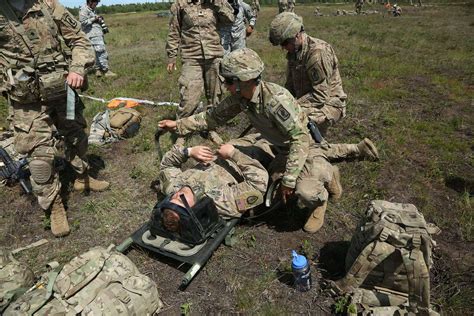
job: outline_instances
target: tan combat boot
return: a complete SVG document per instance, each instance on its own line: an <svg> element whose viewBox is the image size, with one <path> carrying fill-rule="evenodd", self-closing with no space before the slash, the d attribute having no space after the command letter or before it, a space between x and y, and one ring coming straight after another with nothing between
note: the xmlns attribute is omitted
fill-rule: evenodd
<svg viewBox="0 0 474 316"><path fill-rule="evenodd" d="M113 77L117 77L117 74L109 70L105 70L104 73L105 73L105 77L111 78Z"/></svg>
<svg viewBox="0 0 474 316"><path fill-rule="evenodd" d="M333 166L333 175L331 180L328 185L327 189L331 197L335 200L341 199L340 198L342 194L342 186L340 182L340 174L339 169L337 166Z"/></svg>
<svg viewBox="0 0 474 316"><path fill-rule="evenodd" d="M379 156L378 151L375 145L370 139L366 138L365 137L362 141L357 144L357 147L361 156L369 160L375 161L379 161Z"/></svg>
<svg viewBox="0 0 474 316"><path fill-rule="evenodd" d="M85 174L79 175L77 177L74 183L74 190L80 192L85 190L87 191L91 191L98 192L106 190L109 186L109 182L105 181L98 180L91 177L86 173Z"/></svg>
<svg viewBox="0 0 474 316"><path fill-rule="evenodd" d="M305 225L304 226L303 230L309 233L314 233L316 232L323 226L324 222L324 218L327 206L327 201L324 201L324 203L316 208L309 217Z"/></svg>
<svg viewBox="0 0 474 316"><path fill-rule="evenodd" d="M65 208L60 196L57 195L51 206L50 223L51 221L51 231L55 237L62 237L68 235L70 231L66 214Z"/></svg>

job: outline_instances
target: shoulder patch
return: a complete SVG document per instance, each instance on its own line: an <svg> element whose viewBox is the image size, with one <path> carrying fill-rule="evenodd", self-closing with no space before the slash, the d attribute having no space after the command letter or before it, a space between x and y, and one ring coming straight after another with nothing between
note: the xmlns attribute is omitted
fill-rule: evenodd
<svg viewBox="0 0 474 316"><path fill-rule="evenodd" d="M72 15L72 14L66 11L63 15L62 19L60 20L65 24L71 26L72 28L76 28L78 26L78 22L76 20Z"/></svg>
<svg viewBox="0 0 474 316"><path fill-rule="evenodd" d="M320 78L319 73L317 69L312 69L310 73L310 76L313 82L314 80L315 82L319 81Z"/></svg>
<svg viewBox="0 0 474 316"><path fill-rule="evenodd" d="M289 119L290 117L290 113L281 105L276 109L276 113L279 118L283 121L285 121Z"/></svg>
<svg viewBox="0 0 474 316"><path fill-rule="evenodd" d="M251 196L247 197L247 204L253 205L254 204L257 202L258 198L257 196Z"/></svg>

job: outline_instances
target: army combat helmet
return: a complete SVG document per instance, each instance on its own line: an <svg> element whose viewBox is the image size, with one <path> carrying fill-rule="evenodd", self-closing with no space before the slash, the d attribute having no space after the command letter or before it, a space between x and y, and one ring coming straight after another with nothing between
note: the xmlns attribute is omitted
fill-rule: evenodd
<svg viewBox="0 0 474 316"><path fill-rule="evenodd" d="M264 69L264 64L263 62L256 52L251 49L247 48L242 48L229 53L224 56L221 62L220 67L220 74L225 80L227 82L232 83L229 81L247 81L253 79L259 79Z"/></svg>
<svg viewBox="0 0 474 316"><path fill-rule="evenodd" d="M274 46L281 45L286 41L284 40L293 39L296 34L303 30L303 18L291 12L284 12L277 15L270 24L269 39Z"/></svg>

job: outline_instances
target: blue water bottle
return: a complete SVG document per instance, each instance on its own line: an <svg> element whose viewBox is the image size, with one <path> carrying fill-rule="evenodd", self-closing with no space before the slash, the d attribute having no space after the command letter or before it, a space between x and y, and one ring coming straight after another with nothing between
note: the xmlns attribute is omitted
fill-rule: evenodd
<svg viewBox="0 0 474 316"><path fill-rule="evenodd" d="M305 256L296 254L296 251L292 250L292 258L293 256L292 265L292 272L293 272L295 288L299 291L304 292L310 290L312 283L311 276L311 272L309 264Z"/></svg>

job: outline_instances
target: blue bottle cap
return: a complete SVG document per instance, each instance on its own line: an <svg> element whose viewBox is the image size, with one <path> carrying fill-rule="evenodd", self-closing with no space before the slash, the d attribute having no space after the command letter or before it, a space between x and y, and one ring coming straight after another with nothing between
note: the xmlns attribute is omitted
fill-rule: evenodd
<svg viewBox="0 0 474 316"><path fill-rule="evenodd" d="M296 251L292 250L292 258L293 256L292 264L292 268L296 269L300 269L304 268L307 264L307 260L305 256L296 254Z"/></svg>

